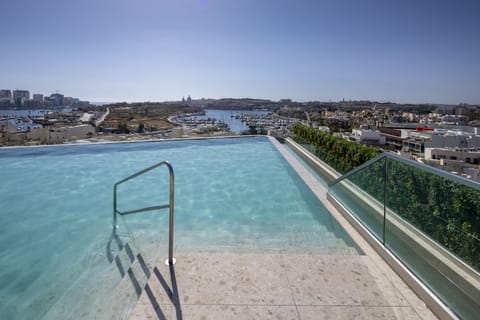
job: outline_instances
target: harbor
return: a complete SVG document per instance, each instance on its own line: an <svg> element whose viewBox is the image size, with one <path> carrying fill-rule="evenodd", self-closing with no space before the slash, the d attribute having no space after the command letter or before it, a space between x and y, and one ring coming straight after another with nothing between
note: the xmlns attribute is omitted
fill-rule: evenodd
<svg viewBox="0 0 480 320"><path fill-rule="evenodd" d="M269 111L259 110L217 110L207 109L201 112L181 114L170 118L171 122L184 127L186 131L190 130L194 133L223 132L229 132L237 134L252 133L267 133L268 131L283 132L290 130L291 126L298 120L279 116Z"/></svg>

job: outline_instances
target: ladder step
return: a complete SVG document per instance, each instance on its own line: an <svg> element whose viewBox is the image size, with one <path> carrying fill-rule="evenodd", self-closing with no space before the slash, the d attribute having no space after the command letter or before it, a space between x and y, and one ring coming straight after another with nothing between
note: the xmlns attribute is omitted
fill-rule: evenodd
<svg viewBox="0 0 480 320"><path fill-rule="evenodd" d="M138 209L122 212L117 211L118 214L122 215L126 215L130 214L156 210L168 208L171 206L169 204L165 204L165 205L154 206Z"/></svg>

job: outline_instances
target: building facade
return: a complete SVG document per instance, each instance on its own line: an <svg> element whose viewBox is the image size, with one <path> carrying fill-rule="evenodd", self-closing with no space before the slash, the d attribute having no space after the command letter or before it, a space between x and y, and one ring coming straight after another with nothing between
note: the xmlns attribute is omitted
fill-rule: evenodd
<svg viewBox="0 0 480 320"><path fill-rule="evenodd" d="M10 106L12 99L12 94L11 90L7 90L3 89L4 90L0 90L0 106L2 107L6 107Z"/></svg>
<svg viewBox="0 0 480 320"><path fill-rule="evenodd" d="M12 93L12 97L14 104L16 107L20 107L24 106L27 101L30 100L30 92L27 90L14 90Z"/></svg>

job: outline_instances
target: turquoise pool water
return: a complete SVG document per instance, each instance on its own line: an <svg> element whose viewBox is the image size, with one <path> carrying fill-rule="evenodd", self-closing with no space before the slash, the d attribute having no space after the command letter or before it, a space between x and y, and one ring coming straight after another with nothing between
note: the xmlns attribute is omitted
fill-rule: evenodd
<svg viewBox="0 0 480 320"><path fill-rule="evenodd" d="M266 137L238 138L92 145L17 148L0 150L0 253L0 319L57 318L50 310L54 306L81 299L76 296L81 290L71 290L73 284L87 286L99 276L100 266L111 263L106 259L112 230L112 192L114 183L138 171L163 160L171 161L175 171L175 251L282 252L292 253L359 254L351 240ZM168 171L164 166L148 174L121 186L118 193L119 209L124 210L165 203L168 198ZM139 246L161 247L157 252L165 256L168 236L168 210L130 215L119 220L119 232L129 232Z"/></svg>

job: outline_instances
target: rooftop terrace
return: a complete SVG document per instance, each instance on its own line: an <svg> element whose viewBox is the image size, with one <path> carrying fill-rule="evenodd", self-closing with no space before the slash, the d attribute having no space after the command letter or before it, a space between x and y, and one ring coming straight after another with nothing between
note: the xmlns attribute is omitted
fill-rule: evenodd
<svg viewBox="0 0 480 320"><path fill-rule="evenodd" d="M137 272L145 274L136 276L133 270L122 284L122 297L136 295L140 298L129 313L129 319L437 319L425 304L377 253L327 199L327 187L319 182L309 170L281 144L271 138L273 143L356 243L361 251L362 255L324 255L302 252L295 254L280 253L266 254L202 252L198 253L176 253L177 264L168 267L163 257L155 262L153 273L141 268ZM148 279L143 289L135 279L145 275ZM123 307L117 299L118 305L112 305L112 312Z"/></svg>

